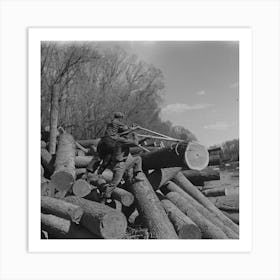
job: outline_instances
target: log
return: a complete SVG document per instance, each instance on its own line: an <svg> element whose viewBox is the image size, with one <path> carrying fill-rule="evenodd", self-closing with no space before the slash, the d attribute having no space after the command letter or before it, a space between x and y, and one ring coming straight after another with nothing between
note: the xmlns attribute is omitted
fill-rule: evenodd
<svg viewBox="0 0 280 280"><path fill-rule="evenodd" d="M214 170L211 168L207 168L200 171L194 170L183 170L182 172L187 179L193 184L196 186L203 186L205 181L220 180L220 174L219 172Z"/></svg>
<svg viewBox="0 0 280 280"><path fill-rule="evenodd" d="M82 225L95 235L101 237L105 239L118 239L124 237L126 231L127 225L127 221L125 216L120 212L103 204L97 202L91 201L73 196L69 196L63 199L66 201L82 207L84 211L84 214L80 222Z"/></svg>
<svg viewBox="0 0 280 280"><path fill-rule="evenodd" d="M79 149L76 150L76 155L79 156L85 156L85 152Z"/></svg>
<svg viewBox="0 0 280 280"><path fill-rule="evenodd" d="M86 168L76 168L76 177L81 176L86 173Z"/></svg>
<svg viewBox="0 0 280 280"><path fill-rule="evenodd" d="M205 190L202 190L202 192L205 196L209 197L224 196L225 194L225 187L221 187L223 188L213 188Z"/></svg>
<svg viewBox="0 0 280 280"><path fill-rule="evenodd" d="M86 148L90 148L92 146L97 146L99 142L102 139L99 138L95 139L79 140L75 141L81 145Z"/></svg>
<svg viewBox="0 0 280 280"><path fill-rule="evenodd" d="M46 177L48 177L52 174L54 170L52 162L52 155L49 153L47 149L43 148L41 148L41 164L43 167L46 174L46 175L50 175Z"/></svg>
<svg viewBox="0 0 280 280"><path fill-rule="evenodd" d="M192 197L173 182L168 182L167 184L162 187L161 186L161 191L165 194L169 193L170 192L175 192L179 193L181 197L182 197L191 205L198 211L207 219L222 230L228 237L229 238L234 239L238 239L238 234L237 234L231 229L223 224L221 220L213 213L203 206Z"/></svg>
<svg viewBox="0 0 280 280"><path fill-rule="evenodd" d="M75 168L75 142L72 135L65 133L61 133L59 137L57 150L55 164L55 170L51 178L51 182L54 187L58 190L62 192L67 192L71 187L74 182L76 177Z"/></svg>
<svg viewBox="0 0 280 280"><path fill-rule="evenodd" d="M227 217L206 197L180 172L178 172L176 176L172 179L173 182L194 198L209 210L213 213L222 221L224 225L232 229L235 233L239 234L239 227L234 223Z"/></svg>
<svg viewBox="0 0 280 280"><path fill-rule="evenodd" d="M83 214L83 209L80 207L76 205L69 203L65 201L50 197L46 196L42 196L41 199L41 212L47 214L52 214L59 217L69 220L77 224L79 223Z"/></svg>
<svg viewBox="0 0 280 280"><path fill-rule="evenodd" d="M181 143L175 144L170 147L162 148L156 151L148 153L141 154L143 170L157 169L173 167L184 167L188 169L201 170L205 168L208 164L209 159L209 155L207 149L202 145L198 143L192 142L186 143Z"/></svg>
<svg viewBox="0 0 280 280"><path fill-rule="evenodd" d="M152 186L154 190L156 190L158 189L168 181L172 179L176 174L182 170L182 168L180 167L175 167L171 168L165 168L157 170L155 170L146 176L148 180Z"/></svg>
<svg viewBox="0 0 280 280"><path fill-rule="evenodd" d="M87 230L79 225L75 224L68 220L54 215L48 214L41 214L41 229L47 232L48 234L48 239L98 239L98 237L97 237Z"/></svg>
<svg viewBox="0 0 280 280"><path fill-rule="evenodd" d="M239 195L231 195L227 196L211 197L209 198L212 203L218 208L221 210L230 211L239 211Z"/></svg>
<svg viewBox="0 0 280 280"><path fill-rule="evenodd" d="M75 159L75 167L78 168L86 168L91 161L92 160L92 156L76 156Z"/></svg>
<svg viewBox="0 0 280 280"><path fill-rule="evenodd" d="M128 207L132 205L134 201L134 195L129 192L121 188L117 188L119 187L115 188L113 192L112 193L112 198L120 202L121 202L122 205Z"/></svg>
<svg viewBox="0 0 280 280"><path fill-rule="evenodd" d="M202 238L205 239L228 239L227 235L218 227L211 222L206 218L190 204L182 197L178 193L174 192L171 192L167 193L166 197L172 202L184 213L200 228L202 234Z"/></svg>
<svg viewBox="0 0 280 280"><path fill-rule="evenodd" d="M165 210L177 233L179 238L182 239L201 239L201 232L197 225L188 217L180 210L170 201L168 199L162 198L161 203Z"/></svg>
<svg viewBox="0 0 280 280"><path fill-rule="evenodd" d="M97 187L90 184L85 180L81 179L79 179L74 182L72 190L74 195L78 197L87 199L95 201L99 201L100 199L100 197L97 191Z"/></svg>
<svg viewBox="0 0 280 280"><path fill-rule="evenodd" d="M46 150L47 145L45 141L41 140L41 148L45 148Z"/></svg>
<svg viewBox="0 0 280 280"><path fill-rule="evenodd" d="M239 225L239 212L232 212L226 211L222 211L226 216L230 218L233 222Z"/></svg>
<svg viewBox="0 0 280 280"><path fill-rule="evenodd" d="M148 228L152 239L178 239L178 237L173 226L163 208L158 197L157 196L149 182L143 173L143 181L136 182L130 186L130 189L134 195L138 211L142 218L145 226Z"/></svg>

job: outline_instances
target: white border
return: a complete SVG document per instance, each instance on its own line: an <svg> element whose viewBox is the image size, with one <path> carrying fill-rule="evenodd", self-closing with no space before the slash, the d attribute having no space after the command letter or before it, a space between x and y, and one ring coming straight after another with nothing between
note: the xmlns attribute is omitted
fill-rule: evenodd
<svg viewBox="0 0 280 280"><path fill-rule="evenodd" d="M29 48L28 52L29 72L28 80L29 86L29 117L28 121L29 127L28 133L29 177L29 186L28 201L29 205L28 243L29 252L250 252L252 243L252 203L252 113L252 73L251 60L252 56L251 41L251 30L247 28L30 28L28 33L29 37ZM179 41L183 40L196 41L239 41L240 45L240 150L240 207L241 211L240 218L240 240L234 240L116 240L40 240L40 233L40 179L40 143L39 139L40 125L40 41L55 41L80 41L87 40L98 41L145 40Z"/></svg>

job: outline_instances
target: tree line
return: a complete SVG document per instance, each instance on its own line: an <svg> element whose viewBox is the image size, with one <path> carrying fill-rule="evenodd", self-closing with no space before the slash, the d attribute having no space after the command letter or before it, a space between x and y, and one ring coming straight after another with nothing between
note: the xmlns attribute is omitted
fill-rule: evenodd
<svg viewBox="0 0 280 280"><path fill-rule="evenodd" d="M125 50L119 47L103 47L102 43L90 42L75 43L71 42L41 42L41 123L42 127L50 126L50 138L56 138L56 129L60 126L70 133L77 139L83 139L98 138L103 134L106 123L112 116L115 111L125 112L127 124L135 123L147 128L176 138L197 140L195 136L184 127L172 125L171 121L161 121L160 112L164 94L164 77L161 70L141 60L135 55L128 54Z"/></svg>

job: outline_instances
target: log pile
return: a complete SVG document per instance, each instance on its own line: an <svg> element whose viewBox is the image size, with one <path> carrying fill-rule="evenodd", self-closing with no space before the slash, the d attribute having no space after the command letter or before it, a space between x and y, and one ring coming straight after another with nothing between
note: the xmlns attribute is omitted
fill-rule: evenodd
<svg viewBox="0 0 280 280"><path fill-rule="evenodd" d="M123 239L143 238L156 239L239 239L239 229L236 212L237 206L235 202L236 193L221 188L216 190L221 196L210 197L215 191L208 190L203 187L205 181L221 179L218 172L208 168L209 158L207 150L201 145L197 143L181 143L173 146L160 148L152 147L150 152L144 152L137 147L134 152L142 157L144 171L141 175L142 181L125 180L125 176L119 186L114 190L110 199L106 200L102 199L102 192L104 185L112 180L112 171L107 169L101 174L89 172L86 168L93 156L86 155L82 148L95 145L99 142L93 140L81 141L75 141L70 134L64 132L59 135L56 154L51 156L46 149L47 143L41 143L41 221L42 238L55 239Z"/></svg>

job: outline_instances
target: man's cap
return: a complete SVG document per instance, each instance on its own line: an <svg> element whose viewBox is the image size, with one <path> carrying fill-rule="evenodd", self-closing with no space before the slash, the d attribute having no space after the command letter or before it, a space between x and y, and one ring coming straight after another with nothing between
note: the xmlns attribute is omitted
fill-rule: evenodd
<svg viewBox="0 0 280 280"><path fill-rule="evenodd" d="M115 118L124 118L124 114L121 112L115 112L114 115Z"/></svg>

